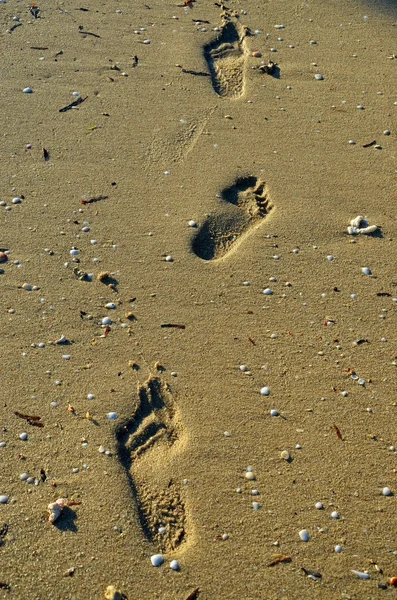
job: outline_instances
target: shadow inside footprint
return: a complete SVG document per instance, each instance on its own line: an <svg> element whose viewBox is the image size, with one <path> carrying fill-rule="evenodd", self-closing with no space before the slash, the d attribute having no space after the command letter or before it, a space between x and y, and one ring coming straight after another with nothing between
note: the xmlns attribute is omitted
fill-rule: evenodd
<svg viewBox="0 0 397 600"><path fill-rule="evenodd" d="M244 91L244 65L246 57L246 53L244 41L244 35L240 35L236 26L233 22L229 21L222 28L219 35L215 40L204 47L204 55L210 71L212 84L215 91L219 96L235 98L241 96Z"/></svg>
<svg viewBox="0 0 397 600"><path fill-rule="evenodd" d="M138 390L139 401L138 408L133 417L119 427L116 432L119 458L127 474L132 493L136 503L140 525L147 539L156 544L162 552L171 551L177 548L185 539L185 525L186 513L184 503L177 485L172 478L168 478L164 486L158 485L161 478L151 483L144 477L139 476L139 463L145 454L158 446L161 452L161 469L165 471L171 448L179 438L178 425L176 419L176 407L169 386L157 377L150 377Z"/></svg>
<svg viewBox="0 0 397 600"><path fill-rule="evenodd" d="M233 248L237 241L241 241L243 235L259 224L264 217L269 213L273 206L269 199L265 183L253 176L238 178L233 185L226 188L222 191L221 196L224 206L218 214L209 216L201 226L192 241L192 250L200 258L207 261L214 260L225 257Z"/></svg>

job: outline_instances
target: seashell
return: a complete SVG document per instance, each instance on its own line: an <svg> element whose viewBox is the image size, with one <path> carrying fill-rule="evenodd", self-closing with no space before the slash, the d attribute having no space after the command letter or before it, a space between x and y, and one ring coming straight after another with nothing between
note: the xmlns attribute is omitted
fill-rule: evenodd
<svg viewBox="0 0 397 600"><path fill-rule="evenodd" d="M6 495L0 495L0 503L2 504L6 504L8 503L9 497Z"/></svg>
<svg viewBox="0 0 397 600"><path fill-rule="evenodd" d="M150 561L151 559L151 562L152 566L157 567L161 566L164 562L164 558L163 558L162 554L155 554L157 555L152 555Z"/></svg>
<svg viewBox="0 0 397 600"><path fill-rule="evenodd" d="M356 570L352 570L352 573L358 577L358 578L366 580L370 579L370 574L363 572L358 571Z"/></svg>
<svg viewBox="0 0 397 600"><path fill-rule="evenodd" d="M307 542L310 540L310 536L307 530L306 529L302 529L304 530L299 531L299 536L302 542Z"/></svg>
<svg viewBox="0 0 397 600"><path fill-rule="evenodd" d="M180 565L178 561L176 560L172 560L170 563L170 568L175 571L179 571L180 569Z"/></svg>
<svg viewBox="0 0 397 600"><path fill-rule="evenodd" d="M270 390L268 386L265 386L261 388L260 393L263 396L269 396L270 394Z"/></svg>
<svg viewBox="0 0 397 600"><path fill-rule="evenodd" d="M392 496L393 494L393 493L389 487L384 487L382 490L382 495L385 496Z"/></svg>
<svg viewBox="0 0 397 600"><path fill-rule="evenodd" d="M285 461L289 462L291 459L290 453L286 450L283 450L280 455L281 459L285 460Z"/></svg>
<svg viewBox="0 0 397 600"><path fill-rule="evenodd" d="M370 234L375 232L378 230L378 226L376 225L371 225L373 226L368 226L363 228L359 228L357 232L357 233L362 234Z"/></svg>
<svg viewBox="0 0 397 600"><path fill-rule="evenodd" d="M49 514L48 521L53 524L59 517L61 514L67 501L63 498L59 498L54 502L48 504L48 510Z"/></svg>
<svg viewBox="0 0 397 600"><path fill-rule="evenodd" d="M361 270L364 275L370 275L372 274L371 270L367 267L363 267Z"/></svg>

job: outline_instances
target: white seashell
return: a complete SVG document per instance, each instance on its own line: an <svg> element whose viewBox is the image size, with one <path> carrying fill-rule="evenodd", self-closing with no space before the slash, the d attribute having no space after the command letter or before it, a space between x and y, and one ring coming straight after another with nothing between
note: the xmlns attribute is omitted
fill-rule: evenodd
<svg viewBox="0 0 397 600"><path fill-rule="evenodd" d="M3 504L7 504L8 502L9 497L6 495L0 495L0 503Z"/></svg>
<svg viewBox="0 0 397 600"><path fill-rule="evenodd" d="M109 412L108 415L107 414L109 420L116 420L118 416L116 412Z"/></svg>
<svg viewBox="0 0 397 600"><path fill-rule="evenodd" d="M58 519L62 512L65 505L66 505L66 501L64 498L60 498L53 502L49 504L48 505L48 509L49 513L48 522L53 523Z"/></svg>
<svg viewBox="0 0 397 600"><path fill-rule="evenodd" d="M378 226L374 225L370 226L358 229L358 233L361 234L368 234L373 233L378 230Z"/></svg>
<svg viewBox="0 0 397 600"><path fill-rule="evenodd" d="M320 502L318 502L315 504L315 508L319 510L323 510L324 509L324 505Z"/></svg>
<svg viewBox="0 0 397 600"><path fill-rule="evenodd" d="M107 325L111 325L112 323L112 321L110 317L104 317L101 322L101 324L105 326Z"/></svg>
<svg viewBox="0 0 397 600"><path fill-rule="evenodd" d="M392 496L393 494L390 488L388 487L384 487L382 491L382 495L385 496Z"/></svg>
<svg viewBox="0 0 397 600"><path fill-rule="evenodd" d="M255 476L253 472L251 471L247 471L245 474L245 478L248 480L255 480Z"/></svg>
<svg viewBox="0 0 397 600"><path fill-rule="evenodd" d="M33 93L33 92L32 88L28 87L24 88L23 91L24 93L29 94Z"/></svg>
<svg viewBox="0 0 397 600"><path fill-rule="evenodd" d="M370 574L363 572L361 572L356 570L352 570L352 573L358 577L358 578L367 580L370 579Z"/></svg>
<svg viewBox="0 0 397 600"><path fill-rule="evenodd" d="M270 411L270 415L274 417L275 417L279 416L279 412L275 409L273 409Z"/></svg>
<svg viewBox="0 0 397 600"><path fill-rule="evenodd" d="M336 553L341 553L343 549L342 546L338 545L336 545L334 549Z"/></svg>
<svg viewBox="0 0 397 600"><path fill-rule="evenodd" d="M176 560L172 560L170 563L170 568L175 571L179 571L180 570L180 566L178 561Z"/></svg>
<svg viewBox="0 0 397 600"><path fill-rule="evenodd" d="M372 274L371 270L367 267L363 267L361 270L363 274L367 275L371 275Z"/></svg>
<svg viewBox="0 0 397 600"><path fill-rule="evenodd" d="M304 530L299 531L299 536L302 542L307 542L310 540L310 536L307 530L306 529L302 529Z"/></svg>
<svg viewBox="0 0 397 600"><path fill-rule="evenodd" d="M163 558L162 554L155 554L157 555L152 555L150 561L151 559L151 562L152 566L157 567L161 566L164 562L164 558Z"/></svg>
<svg viewBox="0 0 397 600"><path fill-rule="evenodd" d="M270 390L268 386L265 386L261 388L260 393L263 396L269 396L270 394Z"/></svg>
<svg viewBox="0 0 397 600"><path fill-rule="evenodd" d="M314 78L317 80L319 80L319 81L324 79L323 75L319 74L315 74Z"/></svg>
<svg viewBox="0 0 397 600"><path fill-rule="evenodd" d="M252 502L252 506L254 511L258 511L260 508L260 504L257 502Z"/></svg>
<svg viewBox="0 0 397 600"><path fill-rule="evenodd" d="M339 515L340 516L338 512L337 511L333 511L331 514L331 518L335 519L339 519Z"/></svg>
<svg viewBox="0 0 397 600"><path fill-rule="evenodd" d="M284 459L286 461L290 461L291 459L290 453L286 450L283 450L280 455L281 459Z"/></svg>
<svg viewBox="0 0 397 600"><path fill-rule="evenodd" d="M361 223L364 219L364 217L360 215L350 221L350 224L352 227L359 228Z"/></svg>
<svg viewBox="0 0 397 600"><path fill-rule="evenodd" d="M263 293L266 295L273 295L273 291L269 288L265 288L267 289L264 289Z"/></svg>
<svg viewBox="0 0 397 600"><path fill-rule="evenodd" d="M114 309L116 308L116 304L112 302L110 302L105 305L105 307L108 309Z"/></svg>

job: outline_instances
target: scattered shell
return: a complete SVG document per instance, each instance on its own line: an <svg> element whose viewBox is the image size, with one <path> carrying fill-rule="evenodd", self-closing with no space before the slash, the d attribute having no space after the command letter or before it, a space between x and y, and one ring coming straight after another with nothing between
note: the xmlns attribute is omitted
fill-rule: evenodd
<svg viewBox="0 0 397 600"><path fill-rule="evenodd" d="M28 434L25 432L24 432L20 434L19 437L20 440L25 441L28 439Z"/></svg>
<svg viewBox="0 0 397 600"><path fill-rule="evenodd" d="M273 409L270 411L270 415L274 417L275 417L279 416L279 412L275 409Z"/></svg>
<svg viewBox="0 0 397 600"><path fill-rule="evenodd" d="M176 560L172 560L170 563L170 568L175 571L179 571L180 569L180 565L178 561Z"/></svg>
<svg viewBox="0 0 397 600"><path fill-rule="evenodd" d="M290 454L287 450L283 450L280 455L281 458L288 462L289 460L290 462L291 458Z"/></svg>
<svg viewBox="0 0 397 600"><path fill-rule="evenodd" d="M168 262L173 262L174 260L172 256L171 255L167 255L166 257L165 255L165 261Z"/></svg>
<svg viewBox="0 0 397 600"><path fill-rule="evenodd" d="M319 510L323 510L324 509L324 505L320 502L318 502L315 504L315 508Z"/></svg>
<svg viewBox="0 0 397 600"><path fill-rule="evenodd" d="M104 595L105 599L108 600L123 600L123 598L125 598L124 594L117 590L115 586L111 585L108 585L106 589Z"/></svg>
<svg viewBox="0 0 397 600"><path fill-rule="evenodd" d="M163 558L162 554L156 554L151 556L151 562L152 566L157 567L161 566L164 562L164 558Z"/></svg>
<svg viewBox="0 0 397 600"><path fill-rule="evenodd" d="M355 570L351 570L353 574L357 576L358 578L366 580L370 579L370 574L363 572L362 572Z"/></svg>
<svg viewBox="0 0 397 600"><path fill-rule="evenodd" d="M32 88L28 87L27 87L23 89L23 93L29 94L33 93L33 92Z"/></svg>
<svg viewBox="0 0 397 600"><path fill-rule="evenodd" d="M315 80L322 80L324 79L323 75L319 74L315 74L314 76Z"/></svg>
<svg viewBox="0 0 397 600"><path fill-rule="evenodd" d="M385 496L392 496L393 494L393 493L389 487L384 487L382 490L382 495Z"/></svg>
<svg viewBox="0 0 397 600"><path fill-rule="evenodd" d="M263 396L269 396L270 394L270 390L268 386L265 386L261 388L260 393Z"/></svg>
<svg viewBox="0 0 397 600"><path fill-rule="evenodd" d="M108 415L107 414L109 420L116 420L118 416L116 412L109 412Z"/></svg>
<svg viewBox="0 0 397 600"><path fill-rule="evenodd" d="M337 553L341 553L343 549L342 546L338 545L336 545L334 549L335 552Z"/></svg>
<svg viewBox="0 0 397 600"><path fill-rule="evenodd" d="M6 495L0 495L0 504L6 504L8 503L9 497Z"/></svg>
<svg viewBox="0 0 397 600"><path fill-rule="evenodd" d="M66 504L66 500L64 498L60 498L53 502L49 504L48 505L48 510L49 514L48 521L53 524L59 517L61 514Z"/></svg>
<svg viewBox="0 0 397 600"><path fill-rule="evenodd" d="M253 472L251 471L247 471L245 474L245 478L248 480L255 480L255 476Z"/></svg>
<svg viewBox="0 0 397 600"><path fill-rule="evenodd" d="M263 290L263 294L268 295L273 295L273 291L269 288L267 288Z"/></svg>
<svg viewBox="0 0 397 600"><path fill-rule="evenodd" d="M302 542L307 542L310 540L310 536L307 530L306 529L302 529L304 530L299 531L299 536Z"/></svg>
<svg viewBox="0 0 397 600"><path fill-rule="evenodd" d="M364 275L370 275L372 274L371 270L367 267L363 267L361 270Z"/></svg>
<svg viewBox="0 0 397 600"><path fill-rule="evenodd" d="M188 222L188 226L194 228L196 228L198 226L197 222L193 220L189 220Z"/></svg>
<svg viewBox="0 0 397 600"><path fill-rule="evenodd" d="M335 519L339 519L340 516L338 512L337 511L333 511L331 514L331 518Z"/></svg>
<svg viewBox="0 0 397 600"><path fill-rule="evenodd" d="M109 317L104 317L101 322L101 324L105 326L107 325L111 325L112 323L112 319Z"/></svg>
<svg viewBox="0 0 397 600"><path fill-rule="evenodd" d="M260 504L257 502L252 502L252 506L254 511L258 511L260 508Z"/></svg>

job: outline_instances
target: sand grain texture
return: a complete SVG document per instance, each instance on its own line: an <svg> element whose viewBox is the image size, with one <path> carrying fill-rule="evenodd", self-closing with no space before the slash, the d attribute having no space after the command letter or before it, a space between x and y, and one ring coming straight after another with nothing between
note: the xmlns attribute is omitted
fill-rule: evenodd
<svg viewBox="0 0 397 600"><path fill-rule="evenodd" d="M191 8L164 1L59 3L41 0L36 20L25 3L9 0L0 6L2 72L1 199L1 249L9 250L8 261L0 264L2 364L1 374L0 493L9 496L8 504L0 504L1 576L0 598L99 600L111 584L130 600L187 600L196 588L198 600L384 598L394 592L381 589L396 572L395 496L381 496L385 485L397 494L396 447L396 196L396 7L389 1L230 1L225 8L199 0ZM359 214L381 227L377 235L349 237L346 226ZM66 497L70 504L53 526L47 522L47 504ZM271 59L279 66L274 77L257 68ZM165 564L154 569L149 557L163 551ZM76 100L75 90L86 100L64 113L59 110ZM357 579L351 569L371 573L368 581ZM44 427L36 426L16 413L39 418ZM311 540L304 544L297 533L307 528ZM277 554L292 558L270 567ZM172 558L181 563L179 573L168 567ZM255 481L244 478L248 465L253 467ZM106 315L113 321L107 329L100 324ZM322 575L313 581L302 568ZM157 530L163 521L167 531L163 539ZM38 484L19 480L24 472ZM366 382L362 386L350 376L355 373ZM259 395L266 384L271 396ZM279 458L286 449L292 460ZM56 344L63 334L69 342ZM373 276L362 275L366 265Z"/></svg>

